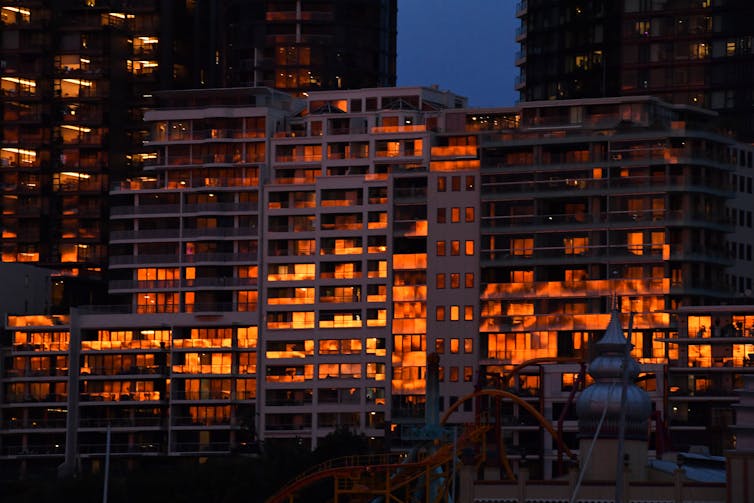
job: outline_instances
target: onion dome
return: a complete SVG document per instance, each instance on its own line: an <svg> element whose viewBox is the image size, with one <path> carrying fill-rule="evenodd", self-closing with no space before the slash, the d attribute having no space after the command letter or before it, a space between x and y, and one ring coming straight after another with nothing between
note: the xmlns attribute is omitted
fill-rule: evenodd
<svg viewBox="0 0 754 503"><path fill-rule="evenodd" d="M625 403L625 439L646 440L648 435L648 423L651 412L651 400L646 392L633 383L640 371L638 363L630 356L631 343L624 337L618 310L612 310L610 321L604 335L596 344L596 356L589 366L588 371L595 381L580 394L576 404L576 411L579 418L579 437L593 438L604 412L605 416L598 438L617 438L619 434L622 395L624 387L626 392ZM628 384L623 386L624 374ZM628 367L624 373L624 360Z"/></svg>

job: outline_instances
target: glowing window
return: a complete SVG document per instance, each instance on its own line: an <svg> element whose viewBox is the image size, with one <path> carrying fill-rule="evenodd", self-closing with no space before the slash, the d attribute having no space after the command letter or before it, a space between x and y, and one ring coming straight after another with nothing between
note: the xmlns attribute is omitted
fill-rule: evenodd
<svg viewBox="0 0 754 503"><path fill-rule="evenodd" d="M580 269L566 269L564 273L564 278L566 282L581 282L587 280L587 271Z"/></svg>
<svg viewBox="0 0 754 503"><path fill-rule="evenodd" d="M511 255L522 256L530 256L533 254L534 242L533 238L515 238L510 240Z"/></svg>
<svg viewBox="0 0 754 503"><path fill-rule="evenodd" d="M386 326L387 315L386 314L386 309L367 309L367 326L373 327L376 326Z"/></svg>
<svg viewBox="0 0 754 503"><path fill-rule="evenodd" d="M252 312L257 310L258 291L238 291L236 296L237 298L237 310L240 312Z"/></svg>
<svg viewBox="0 0 754 503"><path fill-rule="evenodd" d="M465 255L469 256L473 256L475 251L475 242L472 240L466 240L465 243Z"/></svg>
<svg viewBox="0 0 754 503"><path fill-rule="evenodd" d="M446 242L444 241L437 241L436 244L436 255L439 256L445 256L446 252Z"/></svg>
<svg viewBox="0 0 754 503"><path fill-rule="evenodd" d="M445 341L443 338L439 338L435 340L435 351L439 354L444 354L445 350Z"/></svg>
<svg viewBox="0 0 754 503"><path fill-rule="evenodd" d="M451 241L450 242L450 254L454 256L460 255L460 241L458 240L453 240Z"/></svg>
<svg viewBox="0 0 754 503"><path fill-rule="evenodd" d="M367 262L368 268L368 278L387 278L387 261L373 261L371 260Z"/></svg>
<svg viewBox="0 0 754 503"><path fill-rule="evenodd" d="M514 283L533 282L534 278L533 270L514 270L510 272L510 281Z"/></svg>
<svg viewBox="0 0 754 503"><path fill-rule="evenodd" d="M640 21L636 21L634 26L634 30L637 35L644 36L649 36L650 32L650 20L642 20Z"/></svg>
<svg viewBox="0 0 754 503"><path fill-rule="evenodd" d="M455 354L459 353L460 349L460 339L456 338L451 338L450 341L450 352L451 354Z"/></svg>
<svg viewBox="0 0 754 503"><path fill-rule="evenodd" d="M444 289L445 287L445 274L443 273L438 273L436 276L436 288L439 289Z"/></svg>
<svg viewBox="0 0 754 503"><path fill-rule="evenodd" d="M450 273L450 288L454 288L455 289L460 288L460 273Z"/></svg>
<svg viewBox="0 0 754 503"><path fill-rule="evenodd" d="M709 57L710 48L710 44L702 42L697 43L691 43L691 57L694 59L703 59Z"/></svg>
<svg viewBox="0 0 754 503"><path fill-rule="evenodd" d="M506 314L510 316L511 315L530 315L534 314L533 303L518 303L512 302L508 304L508 308Z"/></svg>
<svg viewBox="0 0 754 503"><path fill-rule="evenodd" d="M564 245L564 253L567 255L581 255L586 254L588 246L588 237L569 237L563 239Z"/></svg>
<svg viewBox="0 0 754 503"><path fill-rule="evenodd" d="M449 319L452 321L458 321L460 316L460 306L456 305L452 305L451 307L450 305L450 314Z"/></svg>
<svg viewBox="0 0 754 503"><path fill-rule="evenodd" d="M635 255L643 255L643 232L629 232L627 235L627 246L629 252Z"/></svg>
<svg viewBox="0 0 754 503"><path fill-rule="evenodd" d="M459 378L459 371L458 367L450 367L449 380L452 382L457 382Z"/></svg>
<svg viewBox="0 0 754 503"><path fill-rule="evenodd" d="M653 253L661 253L663 249L663 245L665 244L665 233L661 231L657 232L651 232L651 249Z"/></svg>

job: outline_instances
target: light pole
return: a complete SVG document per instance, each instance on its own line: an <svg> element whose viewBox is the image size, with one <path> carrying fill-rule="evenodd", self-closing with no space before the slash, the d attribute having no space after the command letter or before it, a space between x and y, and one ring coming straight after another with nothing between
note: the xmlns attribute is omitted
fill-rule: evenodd
<svg viewBox="0 0 754 503"><path fill-rule="evenodd" d="M107 503L108 499L109 472L110 457L111 441L111 426L109 422L106 431L106 451L105 456L104 479L103 490L102 503Z"/></svg>

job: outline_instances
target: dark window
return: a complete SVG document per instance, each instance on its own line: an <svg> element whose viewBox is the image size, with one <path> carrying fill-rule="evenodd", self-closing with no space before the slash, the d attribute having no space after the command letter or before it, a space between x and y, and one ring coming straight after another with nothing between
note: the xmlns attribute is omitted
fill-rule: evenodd
<svg viewBox="0 0 754 503"><path fill-rule="evenodd" d="M461 177L459 176L453 176L452 179L452 185L451 190L455 192L460 191Z"/></svg>

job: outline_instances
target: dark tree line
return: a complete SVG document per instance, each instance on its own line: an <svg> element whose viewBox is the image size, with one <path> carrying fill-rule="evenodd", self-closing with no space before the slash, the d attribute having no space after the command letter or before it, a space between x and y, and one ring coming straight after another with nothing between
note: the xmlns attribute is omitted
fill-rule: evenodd
<svg viewBox="0 0 754 503"><path fill-rule="evenodd" d="M108 497L108 503L261 503L303 471L331 458L368 453L367 438L340 428L321 441L316 450L310 451L294 442L266 449L257 456L235 456L207 458L202 464L193 460L158 458L151 460L142 460L137 468L130 468L114 459L111 463ZM42 476L31 474L27 480L0 482L0 501L19 503L61 503L69 501L80 503L98 503L102 501L103 474L87 474L74 479L59 480L52 474ZM324 481L306 490L306 503L326 502L332 495L332 481Z"/></svg>

